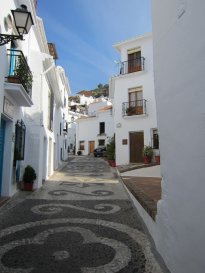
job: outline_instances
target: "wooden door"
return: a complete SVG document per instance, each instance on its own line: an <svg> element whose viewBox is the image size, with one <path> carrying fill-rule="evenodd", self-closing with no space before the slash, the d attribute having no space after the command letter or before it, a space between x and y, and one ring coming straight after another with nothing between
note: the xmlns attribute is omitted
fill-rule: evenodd
<svg viewBox="0 0 205 273"><path fill-rule="evenodd" d="M144 140L144 132L130 132L129 136L130 142L130 162L133 163L141 163L143 162L143 158Z"/></svg>
<svg viewBox="0 0 205 273"><path fill-rule="evenodd" d="M95 141L89 141L89 154L91 155L92 154L93 155L95 147Z"/></svg>

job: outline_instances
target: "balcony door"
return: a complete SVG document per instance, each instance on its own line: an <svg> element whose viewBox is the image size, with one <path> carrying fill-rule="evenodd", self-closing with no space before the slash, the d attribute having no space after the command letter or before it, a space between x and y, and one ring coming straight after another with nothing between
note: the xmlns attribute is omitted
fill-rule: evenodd
<svg viewBox="0 0 205 273"><path fill-rule="evenodd" d="M137 52L129 53L128 54L128 73L131 73L143 70L141 68L141 51L135 51Z"/></svg>
<svg viewBox="0 0 205 273"><path fill-rule="evenodd" d="M9 76L14 76L15 74L15 68L17 64L16 63L17 59L15 55L16 47L14 43L12 42L11 43L10 59L10 63Z"/></svg>
<svg viewBox="0 0 205 273"><path fill-rule="evenodd" d="M130 89L129 92L129 107L133 107L133 110L136 115L143 114L143 91L141 89L137 88L133 89Z"/></svg>

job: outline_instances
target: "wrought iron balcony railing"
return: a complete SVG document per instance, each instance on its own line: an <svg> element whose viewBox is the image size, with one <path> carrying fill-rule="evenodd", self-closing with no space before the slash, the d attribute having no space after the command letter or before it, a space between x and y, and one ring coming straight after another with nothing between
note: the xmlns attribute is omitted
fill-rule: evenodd
<svg viewBox="0 0 205 273"><path fill-rule="evenodd" d="M120 74L125 74L141 71L145 70L144 69L145 58L144 57L140 57L140 58L133 59L128 61L122 62L120 64Z"/></svg>
<svg viewBox="0 0 205 273"><path fill-rule="evenodd" d="M141 115L146 114L146 102L148 102L144 99L140 100L127 102L124 102L122 105L122 112L123 116L124 116Z"/></svg>
<svg viewBox="0 0 205 273"><path fill-rule="evenodd" d="M31 97L33 77L29 67L25 58L21 50L8 49L8 55L10 59L9 62L9 72L7 77L8 82L22 84L29 96Z"/></svg>

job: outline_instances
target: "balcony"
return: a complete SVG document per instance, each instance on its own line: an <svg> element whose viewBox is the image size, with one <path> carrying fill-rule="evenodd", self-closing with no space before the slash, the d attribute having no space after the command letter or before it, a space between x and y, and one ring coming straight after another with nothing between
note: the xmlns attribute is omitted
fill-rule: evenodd
<svg viewBox="0 0 205 273"><path fill-rule="evenodd" d="M145 58L143 57L139 57L141 58L132 59L128 61L122 62L120 64L120 72L118 72L122 75L126 74L131 73L142 71L144 70L144 68Z"/></svg>
<svg viewBox="0 0 205 273"><path fill-rule="evenodd" d="M126 102L125 101L122 105L122 112L123 116L128 116L139 115L143 115L147 114L146 111L146 104L147 100L143 99L141 100Z"/></svg>
<svg viewBox="0 0 205 273"><path fill-rule="evenodd" d="M21 50L16 50L10 49L12 50L8 50L9 62L9 70L7 78L6 76L7 81L4 85L5 89L9 94L15 101L19 106L32 107L30 106L34 104L33 103L31 99L32 85L32 74L25 58Z"/></svg>

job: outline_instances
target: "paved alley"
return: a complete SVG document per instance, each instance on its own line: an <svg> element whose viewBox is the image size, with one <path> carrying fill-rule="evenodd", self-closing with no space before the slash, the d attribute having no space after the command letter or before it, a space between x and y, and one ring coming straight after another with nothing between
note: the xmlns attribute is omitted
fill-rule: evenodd
<svg viewBox="0 0 205 273"><path fill-rule="evenodd" d="M109 273L113 272L126 273L159 273L164 272L159 265L153 253L153 246L144 232L143 227L124 187L117 178L114 169L110 168L102 158L76 157L60 171L55 173L44 185L41 189L32 193L22 192L0 209L0 273L7 273Z"/></svg>

